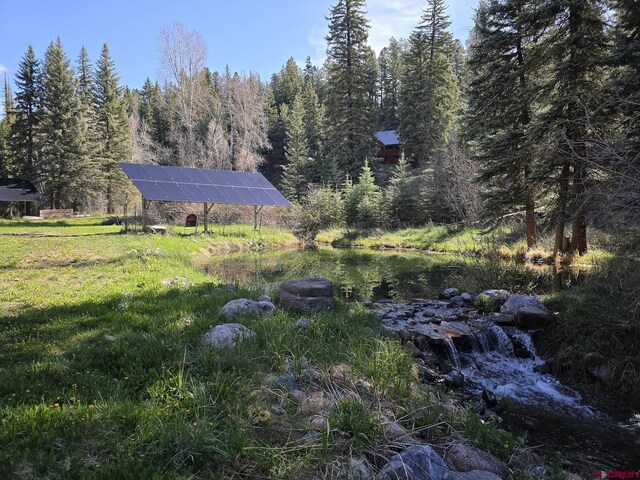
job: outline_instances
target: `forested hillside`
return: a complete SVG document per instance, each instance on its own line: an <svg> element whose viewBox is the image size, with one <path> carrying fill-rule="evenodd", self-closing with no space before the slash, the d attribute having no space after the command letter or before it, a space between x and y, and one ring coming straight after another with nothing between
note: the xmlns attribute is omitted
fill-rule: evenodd
<svg viewBox="0 0 640 480"><path fill-rule="evenodd" d="M160 31L161 72L141 85L122 86L107 43L93 66L84 47L74 63L58 37L41 57L29 46L12 83L4 78L4 117L0 123L0 176L32 180L45 194L51 207L113 213L120 210L130 189L117 163L123 161L265 172L291 200L327 212L323 224L342 223L357 228L418 226L427 222L452 223L493 218L519 211L526 220L527 245L534 248L541 225L555 232L555 252L588 250L587 230L590 226L613 225L620 229L636 225L639 217L640 143L640 10L635 0L533 0L482 0L476 11L475 24L465 45L453 38L445 0L427 0L409 39L394 39L379 53L368 46L369 25L365 0L338 0L328 13L327 57L324 65L314 65L310 59L300 66L291 58L268 80L253 74L209 71L206 46L199 33L176 23ZM397 165L380 165L374 133L381 130L398 130L405 156Z"/></svg>

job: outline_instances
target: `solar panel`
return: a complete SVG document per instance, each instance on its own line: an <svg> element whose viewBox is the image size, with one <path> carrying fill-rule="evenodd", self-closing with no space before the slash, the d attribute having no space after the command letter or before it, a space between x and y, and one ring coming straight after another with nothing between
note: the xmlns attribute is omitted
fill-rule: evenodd
<svg viewBox="0 0 640 480"><path fill-rule="evenodd" d="M146 200L184 202L222 204L251 205L290 206L290 204L278 190L260 173L213 170L168 166L121 163L120 165Z"/></svg>

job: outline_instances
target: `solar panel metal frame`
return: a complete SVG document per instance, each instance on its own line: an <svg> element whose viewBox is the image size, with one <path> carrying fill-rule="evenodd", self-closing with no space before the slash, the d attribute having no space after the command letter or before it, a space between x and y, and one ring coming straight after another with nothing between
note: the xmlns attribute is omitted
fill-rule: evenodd
<svg viewBox="0 0 640 480"><path fill-rule="evenodd" d="M131 164L127 163L120 163L121 167L140 192L145 200L169 202L200 203L263 206L292 206L284 197L261 173L214 170L169 166Z"/></svg>

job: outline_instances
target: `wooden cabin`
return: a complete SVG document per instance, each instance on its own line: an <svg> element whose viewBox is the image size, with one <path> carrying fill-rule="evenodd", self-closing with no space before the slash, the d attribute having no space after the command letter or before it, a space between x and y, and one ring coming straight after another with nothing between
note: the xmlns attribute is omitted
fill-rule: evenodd
<svg viewBox="0 0 640 480"><path fill-rule="evenodd" d="M385 131L380 131L376 133L376 140L377 138L379 148L377 157L382 159L380 163L387 164L393 164L398 163L402 153L402 144L396 130L387 130Z"/></svg>

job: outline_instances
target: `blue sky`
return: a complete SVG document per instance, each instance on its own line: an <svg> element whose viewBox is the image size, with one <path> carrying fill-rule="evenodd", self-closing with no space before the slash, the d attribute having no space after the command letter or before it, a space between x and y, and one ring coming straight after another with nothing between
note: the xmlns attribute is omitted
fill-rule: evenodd
<svg viewBox="0 0 640 480"><path fill-rule="evenodd" d="M48 43L59 35L68 54L75 62L82 44L86 47L93 63L98 56L103 42L108 42L123 84L140 88L146 77L157 78L159 62L158 39L161 26L181 21L187 29L195 29L202 35L207 46L208 65L213 70L223 70L228 63L233 71L258 73L266 80L291 57L301 62L309 55L316 63L324 61L327 24L325 19L334 0L176 0L137 1L111 0L104 2L82 0L0 0L0 11L4 20L0 23L0 72L5 71L12 80L17 67L29 44L33 45L38 58L42 58ZM427 0L368 0L368 10L371 23L370 44L378 53L391 36L406 37L415 25ZM476 0L448 0L454 36L464 41L472 25L473 8L478 4Z"/></svg>

